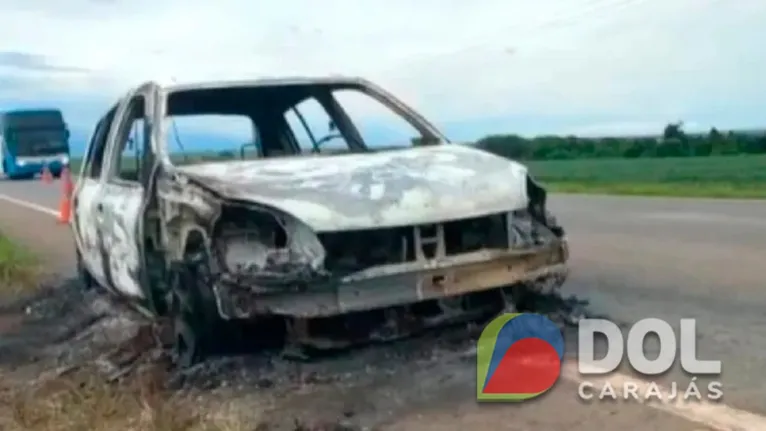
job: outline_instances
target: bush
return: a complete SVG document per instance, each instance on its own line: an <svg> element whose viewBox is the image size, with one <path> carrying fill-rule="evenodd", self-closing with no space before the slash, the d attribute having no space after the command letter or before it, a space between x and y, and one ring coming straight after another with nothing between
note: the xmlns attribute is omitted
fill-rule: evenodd
<svg viewBox="0 0 766 431"><path fill-rule="evenodd" d="M682 128L682 123L671 123L666 126L662 134L655 137L622 137L588 138L572 136L542 136L527 138L516 135L491 135L478 140L474 145L485 150L509 158L520 160L557 160L580 159L696 157L747 154L766 154L766 133L722 132L713 127L708 134L686 134Z"/></svg>

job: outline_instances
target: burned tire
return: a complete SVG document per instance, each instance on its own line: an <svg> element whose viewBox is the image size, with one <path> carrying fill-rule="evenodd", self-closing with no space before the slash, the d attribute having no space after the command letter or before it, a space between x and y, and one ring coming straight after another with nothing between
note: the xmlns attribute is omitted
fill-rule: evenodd
<svg viewBox="0 0 766 431"><path fill-rule="evenodd" d="M181 368L189 367L203 361L208 357L218 351L218 344L216 340L221 324L210 283L210 278L204 269L204 263L185 263L175 263L171 269L171 295L169 307L169 312L173 327L173 358L177 366Z"/></svg>

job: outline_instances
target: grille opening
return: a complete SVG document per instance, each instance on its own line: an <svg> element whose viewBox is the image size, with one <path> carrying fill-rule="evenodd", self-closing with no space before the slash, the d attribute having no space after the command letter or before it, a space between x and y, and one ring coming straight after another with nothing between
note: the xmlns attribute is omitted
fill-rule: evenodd
<svg viewBox="0 0 766 431"><path fill-rule="evenodd" d="M320 233L318 236L326 251L325 268L336 274L342 274L354 272L376 266L413 261L415 257L413 228L409 227L394 228L373 230L364 230L330 233Z"/></svg>
<svg viewBox="0 0 766 431"><path fill-rule="evenodd" d="M498 214L455 221L445 223L444 228L445 232L446 254L449 255L472 252L486 248L495 249L506 249L509 247L508 236L508 231L506 221L507 216L504 214Z"/></svg>
<svg viewBox="0 0 766 431"><path fill-rule="evenodd" d="M326 254L325 266L327 270L337 275L347 274L376 266L414 261L417 257L414 225L394 228L323 233L318 234L319 239L325 248ZM505 213L487 216L448 222L443 224L447 256L477 251L485 248L502 249L509 248ZM428 259L436 258L438 246L436 239L439 230L437 224L420 225L422 253Z"/></svg>

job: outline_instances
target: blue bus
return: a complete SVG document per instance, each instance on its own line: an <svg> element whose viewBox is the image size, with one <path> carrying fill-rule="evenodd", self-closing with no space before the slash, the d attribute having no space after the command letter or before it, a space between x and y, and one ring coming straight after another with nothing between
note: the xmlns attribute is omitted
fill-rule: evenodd
<svg viewBox="0 0 766 431"><path fill-rule="evenodd" d="M0 154L1 158L0 173L11 179L29 179L42 172L46 164L53 177L60 176L64 166L68 165L70 156L69 139L70 133L61 111L53 109L40 109L36 110L17 110L0 112Z"/></svg>

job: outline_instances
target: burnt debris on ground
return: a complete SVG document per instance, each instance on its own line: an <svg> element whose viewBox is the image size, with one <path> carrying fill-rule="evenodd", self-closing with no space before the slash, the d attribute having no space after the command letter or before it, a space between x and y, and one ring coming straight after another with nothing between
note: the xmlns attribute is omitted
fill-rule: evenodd
<svg viewBox="0 0 766 431"><path fill-rule="evenodd" d="M209 398L243 398L262 406L261 429L351 429L355 426L382 424L402 410L429 396L428 387L438 394L441 386L467 384L474 378L473 359L464 354L473 347L482 327L482 321L433 329L417 336L389 343L378 343L348 350L335 351L298 360L286 357L280 348L252 350L257 344L237 340L240 345L230 346L229 355L212 358L189 369L174 369L165 341L167 329L93 291L84 291L72 280L54 289L43 289L34 297L0 308L0 321L13 322L0 328L0 369L15 370L17 379L38 379L86 370L100 376L104 381L120 382L153 368L162 368L164 390ZM558 292L547 295L527 295L512 311L533 311L546 314L562 326L573 325L587 314L587 302L574 298L564 298ZM401 381L402 389L391 390L397 379ZM417 385L413 385L413 376L421 376Z"/></svg>

